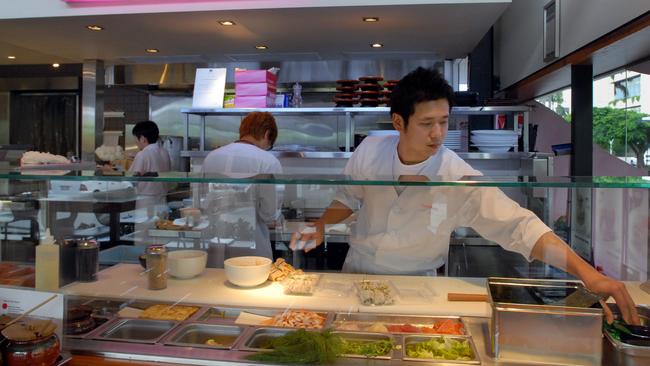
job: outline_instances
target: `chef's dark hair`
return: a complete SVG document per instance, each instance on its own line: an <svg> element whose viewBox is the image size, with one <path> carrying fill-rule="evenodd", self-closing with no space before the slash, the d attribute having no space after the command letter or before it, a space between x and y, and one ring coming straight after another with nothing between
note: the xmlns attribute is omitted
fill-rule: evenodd
<svg viewBox="0 0 650 366"><path fill-rule="evenodd" d="M454 93L452 88L437 70L419 67L408 74L401 79L394 88L391 94L391 115L395 113L402 117L406 128L408 125L408 119L415 111L415 107L418 103L441 99L448 99L450 110L453 104Z"/></svg>
<svg viewBox="0 0 650 366"><path fill-rule="evenodd" d="M271 145L273 145L278 135L278 128L275 119L272 114L265 112L251 112L242 120L239 131L240 135L240 138L250 135L256 139L261 140L267 131L269 131L269 137Z"/></svg>
<svg viewBox="0 0 650 366"><path fill-rule="evenodd" d="M159 131L158 127L156 123L152 121L143 121L136 123L132 130L132 134L139 139L141 135L146 138L149 144L156 143L159 137Z"/></svg>

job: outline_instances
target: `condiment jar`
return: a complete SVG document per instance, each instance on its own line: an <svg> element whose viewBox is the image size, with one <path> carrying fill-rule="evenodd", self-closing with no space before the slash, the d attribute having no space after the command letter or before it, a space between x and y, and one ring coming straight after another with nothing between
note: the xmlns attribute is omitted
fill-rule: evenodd
<svg viewBox="0 0 650 366"><path fill-rule="evenodd" d="M167 286L167 251L164 245L149 245L146 250L146 264L148 275L148 289L155 290L165 289Z"/></svg>
<svg viewBox="0 0 650 366"><path fill-rule="evenodd" d="M76 281L77 277L76 271L77 271L76 259L77 253L76 253L78 241L75 239L67 239L60 242L60 252L59 250L60 258L60 269L61 284L64 285Z"/></svg>
<svg viewBox="0 0 650 366"><path fill-rule="evenodd" d="M92 282L97 280L97 274L99 270L99 248L97 244L94 240L85 240L77 244L76 259L76 273L78 281L87 282Z"/></svg>

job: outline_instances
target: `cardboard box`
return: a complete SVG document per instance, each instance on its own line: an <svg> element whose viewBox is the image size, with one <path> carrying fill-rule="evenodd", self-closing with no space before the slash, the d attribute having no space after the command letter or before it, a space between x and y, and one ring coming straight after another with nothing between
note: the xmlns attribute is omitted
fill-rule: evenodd
<svg viewBox="0 0 650 366"><path fill-rule="evenodd" d="M268 83L277 84L277 75L273 74L267 70L235 70L235 83Z"/></svg>
<svg viewBox="0 0 650 366"><path fill-rule="evenodd" d="M255 96L241 96L237 95L235 98L235 104L236 108L268 108L274 106L275 102L276 94L269 94L271 95Z"/></svg>
<svg viewBox="0 0 650 366"><path fill-rule="evenodd" d="M237 96L265 96L271 94L276 94L276 84L272 83L235 83L235 92Z"/></svg>

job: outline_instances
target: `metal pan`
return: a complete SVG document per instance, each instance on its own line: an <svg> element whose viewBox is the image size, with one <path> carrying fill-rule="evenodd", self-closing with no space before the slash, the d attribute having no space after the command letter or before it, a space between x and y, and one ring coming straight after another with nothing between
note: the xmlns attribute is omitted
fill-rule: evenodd
<svg viewBox="0 0 650 366"><path fill-rule="evenodd" d="M235 342L242 332L242 328L236 326L222 325L190 324L181 327L165 344L170 345L200 347L214 349L231 349ZM216 344L210 344L210 340L216 341Z"/></svg>

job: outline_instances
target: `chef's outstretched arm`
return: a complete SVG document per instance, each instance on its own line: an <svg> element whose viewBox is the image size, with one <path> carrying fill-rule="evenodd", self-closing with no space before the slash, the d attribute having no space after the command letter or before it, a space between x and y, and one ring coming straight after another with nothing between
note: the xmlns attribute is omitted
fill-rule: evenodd
<svg viewBox="0 0 650 366"><path fill-rule="evenodd" d="M316 229L314 233L303 233L293 232L290 243L290 247L293 251L296 247L298 241L302 241L307 242L314 239L314 245L305 248L305 252L307 252L322 244L324 239L324 229L325 225L338 223L349 217L353 212L353 210L337 200L333 200L330 205L319 219L311 225Z"/></svg>
<svg viewBox="0 0 650 366"><path fill-rule="evenodd" d="M640 324L640 320L634 302L623 283L612 279L602 274L597 271L580 257L562 240L558 236L551 232L547 232L540 237L535 244L531 253L531 257L561 269L569 273L582 280L587 288L594 293L605 296L612 296L620 309L625 321L630 324ZM613 314L608 307L603 306L607 320L610 324L613 320Z"/></svg>

